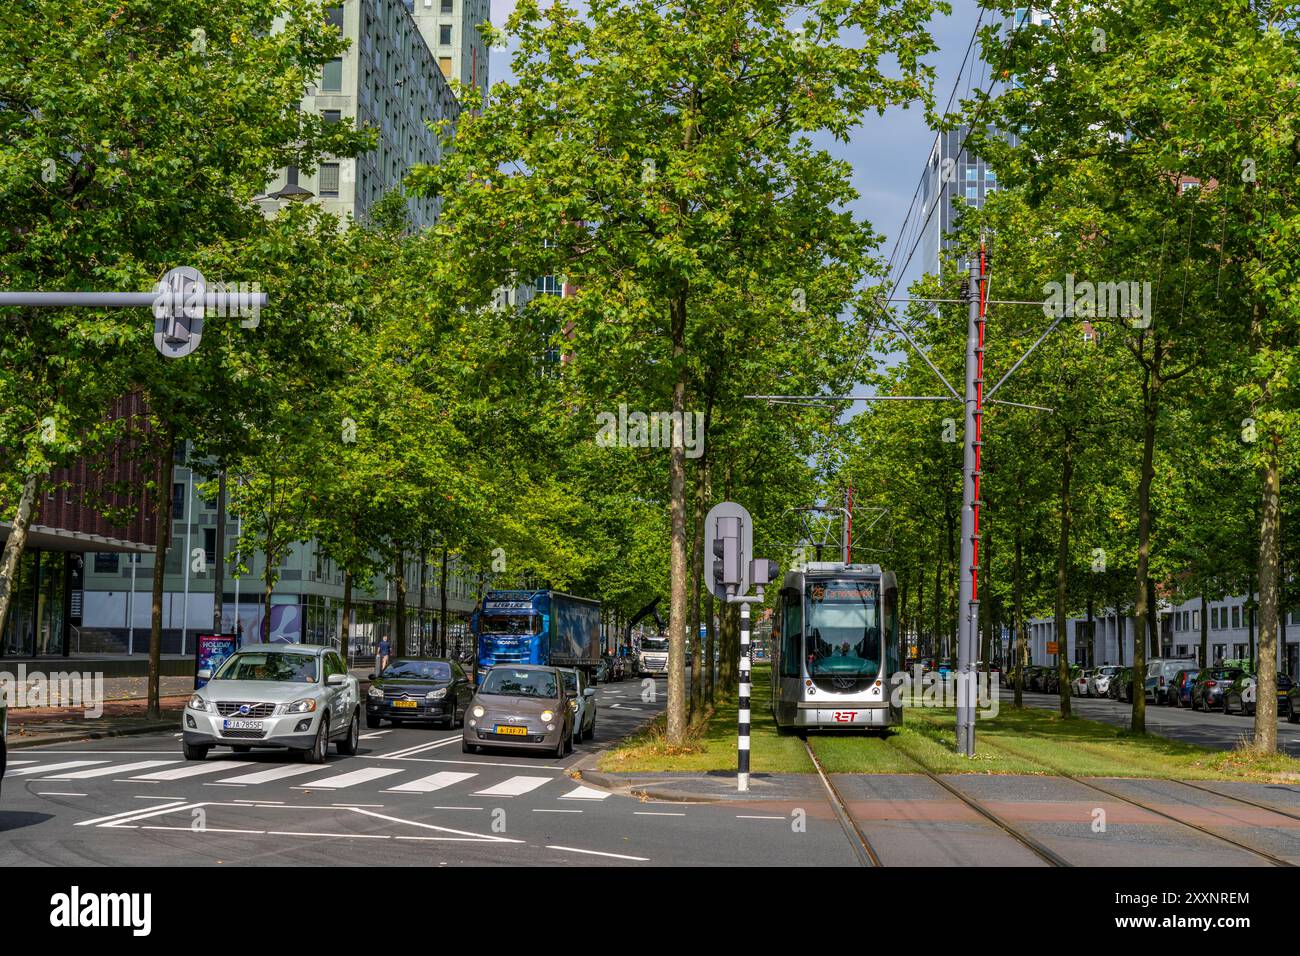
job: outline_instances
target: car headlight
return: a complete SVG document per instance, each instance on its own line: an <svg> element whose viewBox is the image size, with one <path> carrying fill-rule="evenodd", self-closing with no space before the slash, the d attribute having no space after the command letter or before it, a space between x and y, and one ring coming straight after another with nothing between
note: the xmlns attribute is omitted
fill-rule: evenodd
<svg viewBox="0 0 1300 956"><path fill-rule="evenodd" d="M551 722L554 718L554 714L552 710L546 710L541 713L540 718L542 722Z"/></svg>
<svg viewBox="0 0 1300 956"><path fill-rule="evenodd" d="M313 698L304 698L285 705L284 713L288 714L309 713L314 712L317 708L316 700Z"/></svg>
<svg viewBox="0 0 1300 956"><path fill-rule="evenodd" d="M205 700L200 694L194 694L190 699L187 706L191 709L204 712L212 712L212 705Z"/></svg>
<svg viewBox="0 0 1300 956"><path fill-rule="evenodd" d="M576 712L578 709L578 701L575 699L571 699L569 702L570 709Z"/></svg>
<svg viewBox="0 0 1300 956"><path fill-rule="evenodd" d="M480 704L474 707L472 712L474 716L480 718L484 716L485 712L484 708Z"/></svg>
<svg viewBox="0 0 1300 956"><path fill-rule="evenodd" d="M426 699L431 700L440 700L446 697L447 691L446 687L433 690L426 695Z"/></svg>
<svg viewBox="0 0 1300 956"><path fill-rule="evenodd" d="M379 687L371 686L368 691L368 696L369 698L378 700L383 698L383 691Z"/></svg>

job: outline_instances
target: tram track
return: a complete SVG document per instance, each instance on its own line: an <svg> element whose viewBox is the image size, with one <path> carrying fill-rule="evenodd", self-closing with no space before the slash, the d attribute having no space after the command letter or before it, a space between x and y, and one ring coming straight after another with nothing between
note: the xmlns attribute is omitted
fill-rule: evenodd
<svg viewBox="0 0 1300 956"><path fill-rule="evenodd" d="M1295 867L1294 863L1200 825L1182 819L1137 800L1088 780L1083 779L1044 762L1040 757L1023 753L1001 742L989 746L1009 754L1038 764L1052 774L1164 819L1245 851L1265 860L1277 867ZM1188 787L1287 817L1300 818L1275 808L1181 781L1174 781Z"/></svg>
<svg viewBox="0 0 1300 956"><path fill-rule="evenodd" d="M855 851L861 865L868 865L882 868L883 864L867 836L864 834L849 810L847 803L842 797L822 765L805 734L803 741L807 753L822 782L838 820Z"/></svg>

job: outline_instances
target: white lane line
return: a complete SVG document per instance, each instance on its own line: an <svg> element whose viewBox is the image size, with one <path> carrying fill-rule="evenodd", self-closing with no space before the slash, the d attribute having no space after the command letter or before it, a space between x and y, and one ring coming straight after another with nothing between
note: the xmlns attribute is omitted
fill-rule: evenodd
<svg viewBox="0 0 1300 956"><path fill-rule="evenodd" d="M142 825L137 829L172 831L182 831L208 833L242 834L251 835L266 835L266 831L260 830L230 829L205 826L202 830L194 830L191 826L175 827Z"/></svg>
<svg viewBox="0 0 1300 956"><path fill-rule="evenodd" d="M178 796L166 796L144 795L134 795L134 799L149 800L157 800L177 802L183 802L189 798Z"/></svg>
<svg viewBox="0 0 1300 956"><path fill-rule="evenodd" d="M99 760L78 760L39 766L29 767L12 772L9 776L20 776L74 768L107 763L107 761Z"/></svg>
<svg viewBox="0 0 1300 956"><path fill-rule="evenodd" d="M391 730L380 730L365 734L360 735L359 739L371 739L378 738L391 733Z"/></svg>
<svg viewBox="0 0 1300 956"><path fill-rule="evenodd" d="M532 812L551 813L560 813L569 814L576 813L580 814L584 812L583 810L571 809L545 809L533 808Z"/></svg>
<svg viewBox="0 0 1300 956"><path fill-rule="evenodd" d="M111 821L124 820L139 814L148 814L150 810L137 807L132 809L76 823L77 826L105 825ZM183 798L155 809L161 812L168 812L173 809L190 805Z"/></svg>
<svg viewBox="0 0 1300 956"><path fill-rule="evenodd" d="M75 797L84 797L88 795L84 793L60 792L36 792L35 795L44 796Z"/></svg>
<svg viewBox="0 0 1300 956"><path fill-rule="evenodd" d="M603 800L609 797L611 793L584 786L578 786L578 787L558 798L566 800Z"/></svg>
<svg viewBox="0 0 1300 956"><path fill-rule="evenodd" d="M391 835L364 834L355 834L312 832L284 831L267 831L267 835L301 837L355 839L372 839L385 840L392 839Z"/></svg>
<svg viewBox="0 0 1300 956"><path fill-rule="evenodd" d="M247 785L260 784L313 772L318 772L326 768L319 765L295 765L291 764L231 777L222 778L219 782L229 784L242 784Z"/></svg>
<svg viewBox="0 0 1300 956"><path fill-rule="evenodd" d="M554 845L547 845L548 849L558 850L583 854L594 855L619 859L642 862L648 862L649 858L583 849Z"/></svg>
<svg viewBox="0 0 1300 956"><path fill-rule="evenodd" d="M633 811L634 815L668 816L675 817L683 817L687 814L683 812L662 812L640 811Z"/></svg>
<svg viewBox="0 0 1300 956"><path fill-rule="evenodd" d="M116 765L72 772L41 779L54 780L64 780L85 779L106 776L118 773L129 773L133 771L174 764L180 761L174 759L168 760L150 760L121 765Z"/></svg>
<svg viewBox="0 0 1300 956"><path fill-rule="evenodd" d="M345 803L335 803L330 806L344 808L365 808L380 809L384 808L384 804L367 804Z"/></svg>
<svg viewBox="0 0 1300 956"><path fill-rule="evenodd" d="M475 773L446 771L442 771L434 774L416 779L392 788L387 792L429 793L459 783L477 776Z"/></svg>
<svg viewBox="0 0 1300 956"><path fill-rule="evenodd" d="M540 787L549 782L553 778L522 775L517 775L489 788L475 792L475 795L494 796L517 796L527 793Z"/></svg>
<svg viewBox="0 0 1300 956"><path fill-rule="evenodd" d="M353 812L393 822L444 833L453 834L462 839L467 838L473 841L522 844L527 841L513 839L490 834L478 834L411 820L404 819L377 813L373 811L353 808ZM445 839L455 839L453 836Z"/></svg>
<svg viewBox="0 0 1300 956"><path fill-rule="evenodd" d="M541 772L564 773L565 767L549 767L532 763L499 763L483 761L444 759L413 757L404 759L413 762L427 762L454 765L480 767L499 767L515 769L522 768Z"/></svg>
<svg viewBox="0 0 1300 956"><path fill-rule="evenodd" d="M434 749L447 746L461 741L464 737L459 732L451 736L438 738L431 742L404 748L391 752L380 754L370 754L371 758L382 759L400 759Z"/></svg>
<svg viewBox="0 0 1300 956"><path fill-rule="evenodd" d="M349 787L402 772L400 769L386 768L366 768L319 780L312 781L308 784L295 786L295 789L337 789Z"/></svg>
<svg viewBox="0 0 1300 956"><path fill-rule="evenodd" d="M436 806L432 808L436 810L457 811L480 811L485 809L480 807L467 807L445 806Z"/></svg>
<svg viewBox="0 0 1300 956"><path fill-rule="evenodd" d="M248 766L247 761L223 760L200 762L174 769L139 775L130 779L142 781L166 781L182 779L190 777Z"/></svg>
<svg viewBox="0 0 1300 956"><path fill-rule="evenodd" d="M31 760L11 760L7 762L7 767L12 767L36 763L39 761Z"/></svg>
<svg viewBox="0 0 1300 956"><path fill-rule="evenodd" d="M749 815L737 815L736 818L739 819L766 820L785 820L785 817L777 816Z"/></svg>

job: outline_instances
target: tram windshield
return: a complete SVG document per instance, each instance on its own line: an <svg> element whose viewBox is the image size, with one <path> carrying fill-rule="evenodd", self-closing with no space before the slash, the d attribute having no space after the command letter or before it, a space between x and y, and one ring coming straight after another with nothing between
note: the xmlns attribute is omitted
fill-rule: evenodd
<svg viewBox="0 0 1300 956"><path fill-rule="evenodd" d="M808 673L812 677L840 678L857 681L873 679L879 675L881 647L879 592L876 582L850 579L812 582L806 585L807 614L804 632L806 636L805 653Z"/></svg>

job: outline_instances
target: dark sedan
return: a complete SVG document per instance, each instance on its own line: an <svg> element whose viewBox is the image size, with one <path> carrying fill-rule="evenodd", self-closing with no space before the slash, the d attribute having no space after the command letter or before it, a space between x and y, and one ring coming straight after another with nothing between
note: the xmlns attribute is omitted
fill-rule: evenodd
<svg viewBox="0 0 1300 956"><path fill-rule="evenodd" d="M366 724L369 729L378 728L385 719L397 726L406 721L434 721L449 729L461 725L473 694L473 688L460 664L452 660L440 658L400 658L391 662L380 675L370 675L371 683L367 694Z"/></svg>
<svg viewBox="0 0 1300 956"><path fill-rule="evenodd" d="M1193 710L1209 710L1217 708L1223 709L1223 694L1234 681L1244 673L1240 668L1213 667L1202 670L1197 677L1193 688L1191 701Z"/></svg>

